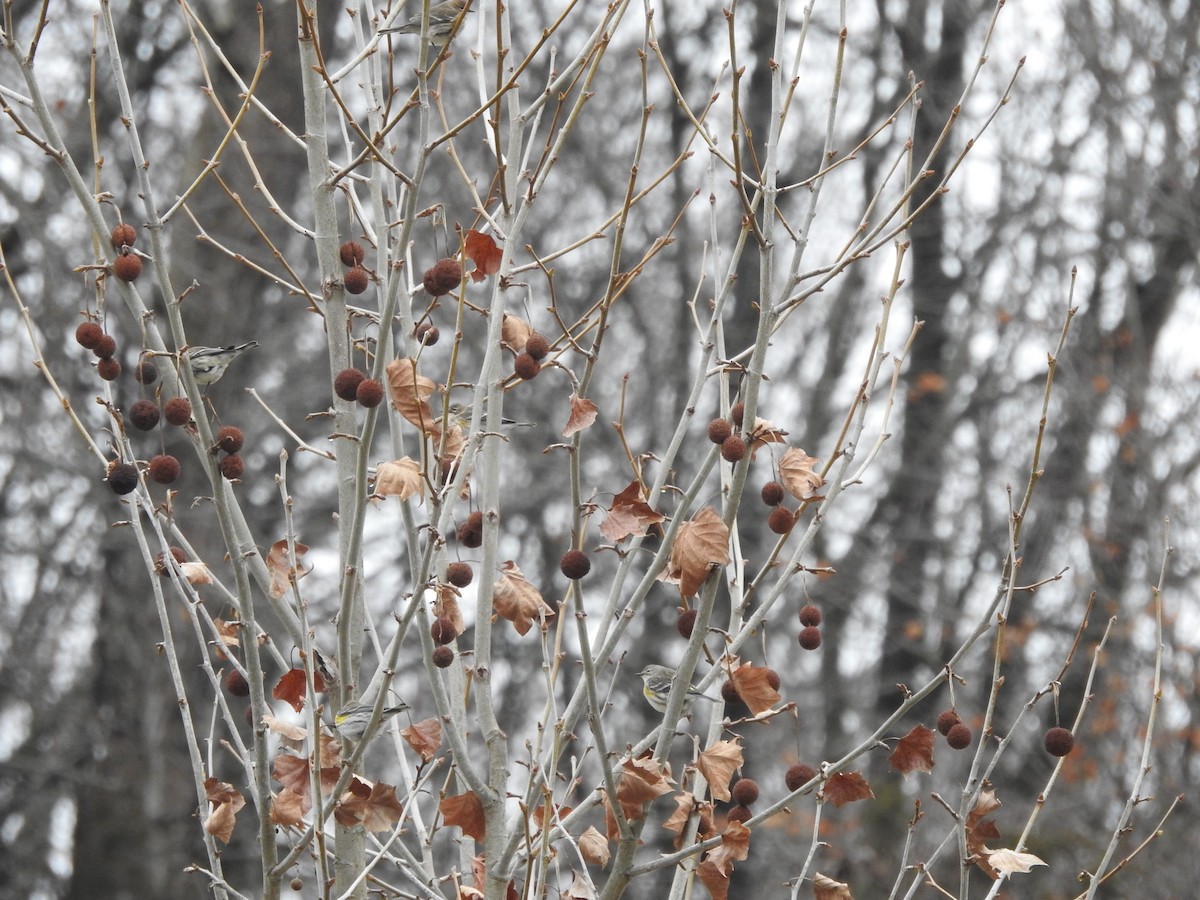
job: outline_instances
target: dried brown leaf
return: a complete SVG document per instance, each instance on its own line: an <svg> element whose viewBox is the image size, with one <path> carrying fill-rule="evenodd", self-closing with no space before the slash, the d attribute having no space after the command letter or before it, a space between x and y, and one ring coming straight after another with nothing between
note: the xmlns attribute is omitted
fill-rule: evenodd
<svg viewBox="0 0 1200 900"><path fill-rule="evenodd" d="M494 274L499 271L503 255L502 251L491 236L482 233L472 229L466 233L464 243L464 250L467 257L474 263L476 268L470 273L473 281L481 281L489 275Z"/></svg>
<svg viewBox="0 0 1200 900"><path fill-rule="evenodd" d="M373 493L381 497L396 496L403 501L415 496L424 497L425 480L419 463L407 456L396 460L382 463L377 467Z"/></svg>
<svg viewBox="0 0 1200 900"><path fill-rule="evenodd" d="M271 732L278 734L286 741L297 743L303 741L307 736L308 732L306 728L277 718L269 710L262 716L262 721Z"/></svg>
<svg viewBox="0 0 1200 900"><path fill-rule="evenodd" d="M769 421L761 418L756 418L754 426L749 435L749 444L752 460L757 451L768 444L777 443L784 443L788 433Z"/></svg>
<svg viewBox="0 0 1200 900"><path fill-rule="evenodd" d="M408 358L397 358L388 364L385 369L392 404L400 415L423 432L429 433L434 427L434 418L427 400L438 387L435 382L417 372L416 361Z"/></svg>
<svg viewBox="0 0 1200 900"><path fill-rule="evenodd" d="M554 617L555 613L545 602L540 592L525 578L517 565L511 560L503 563L501 578L495 582L493 589L493 606L497 614L513 623L515 630L522 635L526 634L536 620L544 628L547 621Z"/></svg>
<svg viewBox="0 0 1200 900"><path fill-rule="evenodd" d="M449 619L454 624L456 633L461 634L465 629L465 624L458 601L458 592L453 586L446 584L438 584L438 597L434 604L434 613L436 617Z"/></svg>
<svg viewBox="0 0 1200 900"><path fill-rule="evenodd" d="M732 870L734 862L744 860L748 857L751 830L743 824L738 822L730 822L722 833L721 838L721 844L709 852L707 859L726 871Z"/></svg>
<svg viewBox="0 0 1200 900"><path fill-rule="evenodd" d="M597 896L593 887L585 872L581 872L577 870L572 870L574 878L571 884L563 894L563 897L569 900L596 900Z"/></svg>
<svg viewBox="0 0 1200 900"><path fill-rule="evenodd" d="M271 577L269 594L272 599L278 599L289 591L291 575L295 572L297 579L308 573L298 567L294 568L290 565L287 540L280 540L271 545L266 558L266 564ZM309 548L301 543L295 542L295 556L297 561L307 553Z"/></svg>
<svg viewBox="0 0 1200 900"><path fill-rule="evenodd" d="M611 855L607 839L594 826L590 826L579 836L578 843L581 854L586 862L602 867L607 866Z"/></svg>
<svg viewBox="0 0 1200 900"><path fill-rule="evenodd" d="M706 859L697 868L698 877L711 896L712 900L727 900L728 896L730 878L727 872L710 860Z"/></svg>
<svg viewBox="0 0 1200 900"><path fill-rule="evenodd" d="M229 783L219 781L210 776L204 783L206 797L213 806L204 823L204 830L226 844L229 842L235 822L237 812L245 805L245 797Z"/></svg>
<svg viewBox="0 0 1200 900"><path fill-rule="evenodd" d="M848 884L837 881L820 873L815 873L813 880L814 900L853 900Z"/></svg>
<svg viewBox="0 0 1200 900"><path fill-rule="evenodd" d="M299 713L303 708L306 695L306 680L304 670L293 668L283 675L272 691L273 698L290 704Z"/></svg>
<svg viewBox="0 0 1200 900"><path fill-rule="evenodd" d="M987 852L987 861L996 871L1005 874L1026 873L1030 872L1033 866L1039 865L1044 866L1048 865L1045 861L1030 853L1006 849L1001 849Z"/></svg>
<svg viewBox="0 0 1200 900"><path fill-rule="evenodd" d="M571 393L569 400L571 412L568 421L561 432L563 437L567 438L591 426L597 418L598 408L594 402L588 399L578 397L575 393Z"/></svg>
<svg viewBox="0 0 1200 900"><path fill-rule="evenodd" d="M899 739L889 758L891 767L906 776L912 771L931 772L934 765L934 732L925 726L918 724L906 735Z"/></svg>
<svg viewBox="0 0 1200 900"><path fill-rule="evenodd" d="M800 500L813 499L820 487L824 484L824 479L813 469L819 463L819 459L810 457L800 448L790 448L779 462L780 481L793 497Z"/></svg>
<svg viewBox="0 0 1200 900"><path fill-rule="evenodd" d="M639 480L634 480L626 488L616 495L606 517L600 526L600 533L615 544L631 536L645 534L649 527L664 521L664 516L651 508L645 501L642 485Z"/></svg>
<svg viewBox="0 0 1200 900"><path fill-rule="evenodd" d="M480 799L474 792L469 791L464 794L446 797L441 801L440 809L446 824L459 827L464 834L482 842L485 836L485 819L483 805Z"/></svg>
<svg viewBox="0 0 1200 900"><path fill-rule="evenodd" d="M198 561L188 561L179 564L180 570L183 576L191 585L196 586L206 585L214 583L214 579L211 572L205 563Z"/></svg>
<svg viewBox="0 0 1200 900"><path fill-rule="evenodd" d="M501 338L503 342L518 352L524 350L529 337L533 332L532 326L523 319L513 314L505 313L503 317Z"/></svg>
<svg viewBox="0 0 1200 900"><path fill-rule="evenodd" d="M679 528L671 552L668 569L670 576L678 578L681 597L685 600L695 595L712 570L729 562L729 531L717 512L711 507L705 507Z"/></svg>
<svg viewBox="0 0 1200 900"><path fill-rule="evenodd" d="M367 831L376 832L388 830L402 817L403 807L396 794L394 786L381 783L368 786L356 777L334 812L341 824L350 825L361 823Z"/></svg>
<svg viewBox="0 0 1200 900"><path fill-rule="evenodd" d="M731 798L729 783L735 771L743 765L744 760L742 750L738 743L739 738L733 741L723 740L718 741L699 755L696 765L708 783L713 797L718 800L727 801Z"/></svg>
<svg viewBox="0 0 1200 900"><path fill-rule="evenodd" d="M440 720L433 717L413 724L401 730L401 735L414 751L420 755L423 761L429 762L440 748L442 737L442 728Z"/></svg>
<svg viewBox="0 0 1200 900"><path fill-rule="evenodd" d="M300 827L303 823L303 816L311 806L310 802L300 795L289 789L285 788L273 797L271 802L270 817L274 824L286 827Z"/></svg>
<svg viewBox="0 0 1200 900"><path fill-rule="evenodd" d="M643 804L673 790L674 783L669 770L649 756L640 758L628 760L623 764L621 774L618 779L617 796L627 819L636 820L644 817Z"/></svg>
<svg viewBox="0 0 1200 900"><path fill-rule="evenodd" d="M822 790L825 799L836 807L840 807L852 802L873 798L874 794L868 782L860 772L840 772L828 777Z"/></svg>
<svg viewBox="0 0 1200 900"><path fill-rule="evenodd" d="M730 677L739 696L755 716L772 709L781 699L781 695L770 683L770 673L768 668L755 666L749 663L742 663L730 671Z"/></svg>

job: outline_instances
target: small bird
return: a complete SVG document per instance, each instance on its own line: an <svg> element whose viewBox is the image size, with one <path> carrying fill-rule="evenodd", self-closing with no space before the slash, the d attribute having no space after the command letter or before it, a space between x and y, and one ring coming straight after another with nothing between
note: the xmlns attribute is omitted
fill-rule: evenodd
<svg viewBox="0 0 1200 900"><path fill-rule="evenodd" d="M195 380L199 385L206 386L213 384L221 378L231 362L244 351L258 346L258 341L250 341L239 345L220 348L202 347L193 347L187 350L185 354Z"/></svg>
<svg viewBox="0 0 1200 900"><path fill-rule="evenodd" d="M668 699L677 674L676 669L660 665L648 665L638 673L644 681L643 694L649 704L657 711L661 713L666 711ZM715 699L706 694L689 687L682 709L681 715L686 716L690 714L695 696L711 701Z"/></svg>
<svg viewBox="0 0 1200 900"><path fill-rule="evenodd" d="M429 6L428 42L443 51L452 38L457 24L463 16L468 0L447 0ZM420 34L422 26L422 14L418 13L402 24L389 26L379 29L379 33L412 34Z"/></svg>
<svg viewBox="0 0 1200 900"><path fill-rule="evenodd" d="M455 403L450 406L448 413L450 424L459 426L465 430L469 427L472 412L472 408L469 404ZM537 423L517 421L506 416L502 416L500 424L504 427L532 427Z"/></svg>
<svg viewBox="0 0 1200 900"><path fill-rule="evenodd" d="M355 702L350 702L337 711L334 717L334 723L338 732L344 739L354 741L361 740L371 719L374 704L366 704ZM381 723L398 713L405 711L411 708L405 703L401 701L398 705L384 708L381 714Z"/></svg>

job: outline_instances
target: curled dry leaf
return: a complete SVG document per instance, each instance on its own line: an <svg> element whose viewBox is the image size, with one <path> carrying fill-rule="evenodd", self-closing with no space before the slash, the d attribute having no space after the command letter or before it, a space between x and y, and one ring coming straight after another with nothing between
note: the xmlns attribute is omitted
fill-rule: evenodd
<svg viewBox="0 0 1200 900"><path fill-rule="evenodd" d="M414 751L418 753L424 762L429 762L440 748L442 739L442 728L440 720L431 718L413 724L401 730L401 735Z"/></svg>
<svg viewBox="0 0 1200 900"><path fill-rule="evenodd" d="M213 619L213 624L216 631L225 645L232 647L240 645L241 622L237 621L227 621L219 617ZM218 654L222 659L224 655L220 650L220 646L218 643L217 648Z"/></svg>
<svg viewBox="0 0 1200 900"><path fill-rule="evenodd" d="M339 823L349 827L360 822L366 830L373 832L389 830L403 816L403 807L397 796L394 786L382 783L370 785L355 777L335 809L335 816Z"/></svg>
<svg viewBox="0 0 1200 900"><path fill-rule="evenodd" d="M437 388L435 382L417 372L416 361L408 358L397 358L387 365L385 370L392 404L400 415L423 432L429 433L434 427L434 417L427 401Z"/></svg>
<svg viewBox="0 0 1200 900"><path fill-rule="evenodd" d="M853 900L848 884L837 881L820 873L815 873L813 879L814 900Z"/></svg>
<svg viewBox="0 0 1200 900"><path fill-rule="evenodd" d="M781 699L781 695L770 683L770 670L765 667L758 667L748 663L742 663L730 671L730 678L740 698L750 709L754 715L759 715L773 708Z"/></svg>
<svg viewBox="0 0 1200 900"><path fill-rule="evenodd" d="M749 442L752 459L758 450L767 444L778 443L784 443L788 433L769 421L761 418L756 418L754 426L749 435Z"/></svg>
<svg viewBox="0 0 1200 900"><path fill-rule="evenodd" d="M485 816L482 802L474 792L469 791L463 794L445 797L440 804L440 809L446 824L459 827L464 834L482 842L485 836Z"/></svg>
<svg viewBox="0 0 1200 900"><path fill-rule="evenodd" d="M499 270L503 256L503 252L492 237L472 229L466 233L464 243L464 250L467 257L474 263L476 268L470 273L473 281L481 281L489 275L496 274Z"/></svg>
<svg viewBox="0 0 1200 900"><path fill-rule="evenodd" d="M729 530L713 507L704 507L690 520L680 526L673 544L667 571L670 578L678 578L681 598L685 600L695 595L713 569L728 563L730 558L728 548Z"/></svg>
<svg viewBox="0 0 1200 900"><path fill-rule="evenodd" d="M800 448L790 448L779 462L780 481L797 500L809 500L814 499L816 492L824 484L824 480L813 468L819 463L819 459L810 457Z"/></svg>
<svg viewBox="0 0 1200 900"><path fill-rule="evenodd" d="M635 479L623 490L615 496L607 515L600 526L600 533L615 544L631 536L645 534L648 528L664 521L665 517L651 508L646 501L641 481Z"/></svg>
<svg viewBox="0 0 1200 900"><path fill-rule="evenodd" d="M839 808L849 803L875 797L868 782L860 772L840 772L828 777L821 792L827 801Z"/></svg>
<svg viewBox="0 0 1200 900"><path fill-rule="evenodd" d="M274 824L285 827L300 827L304 821L303 817L311 805L305 798L289 789L284 789L271 798L270 819Z"/></svg>
<svg viewBox="0 0 1200 900"><path fill-rule="evenodd" d="M501 337L502 341L517 352L523 351L529 338L533 331L532 326L523 319L515 315L505 313L502 322L502 330Z"/></svg>
<svg viewBox="0 0 1200 900"><path fill-rule="evenodd" d="M214 583L214 579L211 572L205 563L198 561L188 561L179 564L180 571L185 579L194 586L206 585Z"/></svg>
<svg viewBox="0 0 1200 900"><path fill-rule="evenodd" d="M906 777L911 771L931 772L934 765L934 732L925 726L918 724L906 735L899 739L889 758L889 763L892 768L900 772Z"/></svg>
<svg viewBox="0 0 1200 900"><path fill-rule="evenodd" d="M1001 874L1027 873L1031 871L1032 867L1039 865L1044 866L1049 865L1034 854L1007 849L991 850L984 848L987 855L987 860L991 867Z"/></svg>
<svg viewBox="0 0 1200 900"><path fill-rule="evenodd" d="M578 397L575 393L571 393L569 400L571 410L569 419L562 431L562 437L567 438L591 426L597 418L598 408L594 402L588 399Z"/></svg>
<svg viewBox="0 0 1200 900"><path fill-rule="evenodd" d="M697 871L699 879L711 896L712 900L727 900L729 889L729 874L710 860L706 859L698 866Z"/></svg>
<svg viewBox="0 0 1200 900"><path fill-rule="evenodd" d="M286 741L296 743L304 740L308 733L307 729L301 726L278 719L269 710L262 716L262 721L271 732L278 734Z"/></svg>
<svg viewBox="0 0 1200 900"><path fill-rule="evenodd" d="M748 856L751 831L747 826L738 822L730 822L722 833L721 838L721 844L709 852L707 859L727 871L731 870L734 862L745 860Z"/></svg>
<svg viewBox="0 0 1200 900"><path fill-rule="evenodd" d="M531 583L526 580L518 566L511 560L503 563L501 578L495 582L493 589L493 606L497 614L511 622L518 633L524 635L529 631L535 620L544 626L547 621L555 616L555 611L546 604L540 592Z"/></svg>
<svg viewBox="0 0 1200 900"><path fill-rule="evenodd" d="M578 843L581 854L586 862L602 867L607 866L610 859L610 851L607 839L593 826L589 826L579 838Z"/></svg>
<svg viewBox="0 0 1200 900"><path fill-rule="evenodd" d="M224 843L228 844L235 822L236 814L245 804L245 797L230 784L208 777L204 783L206 797L213 806L204 824L205 832L214 836Z"/></svg>
<svg viewBox="0 0 1200 900"><path fill-rule="evenodd" d="M622 767L618 781L617 796L626 818L632 820L644 818L643 804L673 790L674 783L669 770L650 757L626 760Z"/></svg>
<svg viewBox="0 0 1200 900"><path fill-rule="evenodd" d="M584 872L572 869L574 878L571 884L562 896L568 900L596 900L597 895L594 888Z"/></svg>
<svg viewBox="0 0 1200 900"><path fill-rule="evenodd" d="M458 594L456 589L448 584L439 584L437 599L434 604L434 615L438 618L447 618L454 624L456 633L461 634L466 630L462 614L458 602Z"/></svg>
<svg viewBox="0 0 1200 900"><path fill-rule="evenodd" d="M269 594L272 599L280 599L290 588L291 578L294 572L297 579L307 574L307 570L302 570L298 567L294 568L290 564L288 548L288 542L284 539L276 542L272 545L267 554L266 563L271 578L269 590ZM295 546L295 556L297 561L309 551L309 547L296 541Z"/></svg>
<svg viewBox="0 0 1200 900"><path fill-rule="evenodd" d="M696 766L708 783L713 797L718 800L727 801L731 798L729 784L734 772L744 764L743 753L737 739L732 741L720 740L698 755Z"/></svg>
<svg viewBox="0 0 1200 900"><path fill-rule="evenodd" d="M966 827L966 840L969 853L978 866L992 879L996 879L999 875L987 860L991 852L986 845L988 841L1000 838L1000 833L993 820L989 816L1002 805L993 789L988 788L981 792L974 806L967 816Z"/></svg>
<svg viewBox="0 0 1200 900"><path fill-rule="evenodd" d="M305 670L293 668L283 675L272 691L273 698L288 703L298 712L302 710L306 694Z"/></svg>
<svg viewBox="0 0 1200 900"><path fill-rule="evenodd" d="M382 497L395 496L403 501L415 496L423 498L425 482L419 463L407 456L396 460L382 463L377 467L373 494Z"/></svg>

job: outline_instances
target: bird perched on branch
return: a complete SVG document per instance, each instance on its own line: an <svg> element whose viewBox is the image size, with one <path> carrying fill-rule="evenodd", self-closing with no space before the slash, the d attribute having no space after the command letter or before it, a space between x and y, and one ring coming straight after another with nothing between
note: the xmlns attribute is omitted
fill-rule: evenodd
<svg viewBox="0 0 1200 900"><path fill-rule="evenodd" d="M190 366L194 378L198 385L206 386L214 383L220 379L232 361L244 351L258 346L258 341L251 341L238 345L219 348L203 347L194 347L187 350L185 356Z"/></svg>
<svg viewBox="0 0 1200 900"><path fill-rule="evenodd" d="M468 0L447 0L430 6L428 18L428 42L443 51L452 38L460 21L468 11ZM378 29L380 34L421 34L423 14L419 13L401 24Z"/></svg>
<svg viewBox="0 0 1200 900"><path fill-rule="evenodd" d="M643 694L648 703L657 711L661 713L666 711L670 692L678 674L676 669L660 665L648 665L638 673L644 681ZM686 693L681 713L684 717L690 715L695 696L712 701L712 697L689 686Z"/></svg>
<svg viewBox="0 0 1200 900"><path fill-rule="evenodd" d="M344 739L354 741L361 740L371 719L374 706L356 702L351 702L337 711L334 718L335 726L338 732ZM410 708L406 703L401 702L395 706L384 708L381 713L381 723L386 721L392 716Z"/></svg>

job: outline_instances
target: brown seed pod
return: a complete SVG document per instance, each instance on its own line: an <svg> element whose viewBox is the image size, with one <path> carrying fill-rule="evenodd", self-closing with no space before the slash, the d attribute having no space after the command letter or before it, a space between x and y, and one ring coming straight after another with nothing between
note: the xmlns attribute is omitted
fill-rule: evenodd
<svg viewBox="0 0 1200 900"><path fill-rule="evenodd" d="M785 495L784 487L778 481L769 481L762 486L761 493L761 498L764 504L768 506L776 506L783 502Z"/></svg>
<svg viewBox="0 0 1200 900"><path fill-rule="evenodd" d="M473 572L469 564L460 561L451 563L447 566L446 573L446 581L458 588L464 588L472 583L473 577Z"/></svg>
<svg viewBox="0 0 1200 900"><path fill-rule="evenodd" d="M457 636L457 630L452 620L445 617L439 617L432 622L430 629L431 636L434 642L439 645L445 645L451 643Z"/></svg>
<svg viewBox="0 0 1200 900"><path fill-rule="evenodd" d="M482 545L483 531L482 513L478 511L471 512L466 521L459 525L456 532L459 542L468 548L474 549Z"/></svg>
<svg viewBox="0 0 1200 900"><path fill-rule="evenodd" d="M578 549L572 549L565 552L560 560L560 569L565 576L572 580L580 580L590 572L591 564L590 559L586 553Z"/></svg>
<svg viewBox="0 0 1200 900"><path fill-rule="evenodd" d="M163 408L163 416L169 424L176 426L185 425L191 418L191 408L190 401L182 397L176 397L167 401Z"/></svg>
<svg viewBox="0 0 1200 900"><path fill-rule="evenodd" d="M732 822L744 823L750 819L753 815L752 811L749 807L742 805L738 805L731 808L727 814L727 821Z"/></svg>
<svg viewBox="0 0 1200 900"><path fill-rule="evenodd" d="M809 603L801 607L799 614L799 619L802 626L819 626L822 621L822 615L820 609L813 604Z"/></svg>
<svg viewBox="0 0 1200 900"><path fill-rule="evenodd" d="M693 608L680 611L677 620L677 630L681 636L686 639L690 639L694 630L695 623L699 612Z"/></svg>
<svg viewBox="0 0 1200 900"><path fill-rule="evenodd" d="M127 223L120 223L112 231L110 235L110 239L112 246L119 251L122 247L131 247L135 244L137 237L137 231L133 226Z"/></svg>
<svg viewBox="0 0 1200 900"><path fill-rule="evenodd" d="M431 659L435 666L441 668L447 668L453 663L455 656L453 649L448 646L443 645L435 648L432 654Z"/></svg>
<svg viewBox="0 0 1200 900"><path fill-rule="evenodd" d="M341 399L353 402L357 399L357 389L360 383L367 378L361 370L352 367L341 370L337 373L333 382L335 394Z"/></svg>
<svg viewBox="0 0 1200 900"><path fill-rule="evenodd" d="M104 334L103 330L98 323L90 321L84 321L76 328L75 335L76 342L85 349L91 350L95 348Z"/></svg>
<svg viewBox="0 0 1200 900"><path fill-rule="evenodd" d="M218 432L216 438L216 446L221 450L229 454L236 454L244 445L244 435L240 428L233 426L224 426Z"/></svg>
<svg viewBox="0 0 1200 900"><path fill-rule="evenodd" d="M1075 744L1074 734L1069 730L1057 725L1046 732L1044 738L1044 747L1049 754L1056 757L1064 757L1072 751Z"/></svg>
<svg viewBox="0 0 1200 900"><path fill-rule="evenodd" d="M537 360L526 352L522 352L515 357L514 362L514 373L523 380L530 380L536 377L540 372L541 367Z"/></svg>
<svg viewBox="0 0 1200 900"><path fill-rule="evenodd" d="M92 349L94 355L99 359L110 359L114 357L117 351L117 344L115 338L107 334L102 334Z"/></svg>
<svg viewBox="0 0 1200 900"><path fill-rule="evenodd" d="M134 377L137 382L144 385L150 385L157 381L159 374L157 366L151 360L144 360L137 365L134 371Z"/></svg>
<svg viewBox="0 0 1200 900"><path fill-rule="evenodd" d="M535 331L530 334L526 341L524 351L536 360L541 361L549 354L551 346L549 340L542 334Z"/></svg>
<svg viewBox="0 0 1200 900"><path fill-rule="evenodd" d="M250 688L248 683L244 676L236 669L232 669L226 677L225 682L225 689L230 695L238 697L247 697L250 693Z"/></svg>
<svg viewBox="0 0 1200 900"><path fill-rule="evenodd" d="M244 459L239 455L233 453L222 458L219 462L219 468L223 476L228 480L233 481L241 478L244 473L245 468Z"/></svg>
<svg viewBox="0 0 1200 900"><path fill-rule="evenodd" d="M764 678L772 689L778 691L781 685L781 679L777 672L772 668L768 667L764 667Z"/></svg>
<svg viewBox="0 0 1200 900"><path fill-rule="evenodd" d="M160 411L158 407L153 401L146 399L141 399L134 402L129 409L129 420L138 430L149 431L156 427L160 418Z"/></svg>
<svg viewBox="0 0 1200 900"><path fill-rule="evenodd" d="M738 402L731 407L730 413L730 417L735 426L739 428L743 428L744 410L744 403Z"/></svg>
<svg viewBox="0 0 1200 900"><path fill-rule="evenodd" d="M793 512L785 506L778 506L771 510L767 522L769 530L778 535L787 535L791 530L795 523L795 518Z"/></svg>
<svg viewBox="0 0 1200 900"><path fill-rule="evenodd" d="M795 791L818 775L818 770L811 766L803 763L798 763L790 766L785 773L785 783L789 791Z"/></svg>
<svg viewBox="0 0 1200 900"><path fill-rule="evenodd" d="M432 346L438 343L440 336L440 332L437 327L428 322L422 322L415 327L414 332L414 336L418 343L428 346Z"/></svg>
<svg viewBox="0 0 1200 900"><path fill-rule="evenodd" d="M806 650L815 650L819 648L821 644L821 634L819 628L813 626L809 626L801 629L798 636L798 641L801 647Z"/></svg>
<svg viewBox="0 0 1200 900"><path fill-rule="evenodd" d="M749 807L758 800L760 792L757 782L750 778L743 778L736 781L731 790L731 795L734 802L742 806Z"/></svg>
<svg viewBox="0 0 1200 900"><path fill-rule="evenodd" d="M133 253L124 253L116 258L112 265L113 274L122 281L129 282L135 281L142 274L143 264L141 258Z"/></svg>
<svg viewBox="0 0 1200 900"><path fill-rule="evenodd" d="M954 725L958 724L962 721L955 709L947 709L939 713L936 722L937 729L943 736L947 735L949 731Z"/></svg>
<svg viewBox="0 0 1200 900"><path fill-rule="evenodd" d="M740 435L732 434L721 443L721 455L728 462L735 463L741 460L746 454L747 448L744 440Z"/></svg>
<svg viewBox="0 0 1200 900"><path fill-rule="evenodd" d="M707 427L707 432L708 438L713 444L722 445L732 434L732 425L725 419L719 417L711 420Z"/></svg>
<svg viewBox="0 0 1200 900"><path fill-rule="evenodd" d="M742 700L732 680L727 680L722 684L721 691L722 699L729 704L741 704Z"/></svg>
<svg viewBox="0 0 1200 900"><path fill-rule="evenodd" d="M344 276L344 283L346 291L351 294L356 295L361 294L366 291L370 281L368 272L361 266L355 266L347 270Z"/></svg>
<svg viewBox="0 0 1200 900"><path fill-rule="evenodd" d="M339 253L342 264L348 268L356 267L361 265L365 257L365 251L361 244L355 241L347 241L340 246Z"/></svg>
<svg viewBox="0 0 1200 900"><path fill-rule="evenodd" d="M358 404L366 408L373 408L379 405L384 397L384 388L378 380L372 379L365 379L359 383L356 392L356 399Z"/></svg>
<svg viewBox="0 0 1200 900"><path fill-rule="evenodd" d="M167 564L164 553L160 552L155 556L155 565L154 569L157 574L164 577L171 574L172 568ZM177 563L181 564L187 561L187 556L185 551L181 548L172 545L170 552Z"/></svg>
<svg viewBox="0 0 1200 900"><path fill-rule="evenodd" d="M970 745L972 740L972 732L966 725L960 722L952 726L948 731L945 736L948 745L952 748L958 750L964 749Z"/></svg>
<svg viewBox="0 0 1200 900"><path fill-rule="evenodd" d="M431 296L438 297L449 293L460 285L462 278L462 267L457 259L448 257L438 260L434 265L424 272L422 281L425 289Z"/></svg>
<svg viewBox="0 0 1200 900"><path fill-rule="evenodd" d="M148 472L152 480L159 484L168 485L174 483L181 474L181 466L177 458L171 455L161 454L153 457L149 463Z"/></svg>
<svg viewBox="0 0 1200 900"><path fill-rule="evenodd" d="M109 463L107 474L107 481L113 492L119 495L125 495L131 492L137 487L138 479L138 470L132 463L118 462Z"/></svg>
<svg viewBox="0 0 1200 900"><path fill-rule="evenodd" d="M120 362L112 358L101 358L97 364L97 372L102 379L108 381L114 381L120 376L122 369Z"/></svg>

